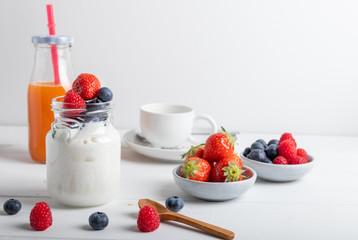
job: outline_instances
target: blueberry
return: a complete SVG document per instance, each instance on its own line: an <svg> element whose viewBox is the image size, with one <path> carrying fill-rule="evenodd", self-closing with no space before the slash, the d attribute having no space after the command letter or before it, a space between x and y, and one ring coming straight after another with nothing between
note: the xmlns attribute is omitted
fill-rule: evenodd
<svg viewBox="0 0 358 240"><path fill-rule="evenodd" d="M268 144L268 145L272 145L273 144L278 145L279 140L275 139L273 139L269 141Z"/></svg>
<svg viewBox="0 0 358 240"><path fill-rule="evenodd" d="M84 116L84 121L85 123L92 122L97 122L104 121L108 118L108 114L106 113L99 113L97 114L88 114Z"/></svg>
<svg viewBox="0 0 358 240"><path fill-rule="evenodd" d="M91 214L89 218L89 223L91 227L95 230L102 230L108 226L109 222L109 220L106 214L102 212L96 212L92 214Z"/></svg>
<svg viewBox="0 0 358 240"><path fill-rule="evenodd" d="M243 153L243 154L246 158L247 156L251 151L251 148L249 147L245 148L245 149Z"/></svg>
<svg viewBox="0 0 358 240"><path fill-rule="evenodd" d="M100 88L100 89L98 93L98 99L99 99L104 102L108 102L112 100L113 96L113 95L112 91L108 88L107 87L104 87Z"/></svg>
<svg viewBox="0 0 358 240"><path fill-rule="evenodd" d="M86 106L87 112L95 111L103 109L108 106L108 104L104 104L100 99L96 98L97 99L90 100L86 102Z"/></svg>
<svg viewBox="0 0 358 240"><path fill-rule="evenodd" d="M175 196L171 196L173 197L169 197L166 201L165 204L168 209L174 212L179 212L184 206L184 202L182 198Z"/></svg>
<svg viewBox="0 0 358 240"><path fill-rule="evenodd" d="M105 103L97 98L86 102L86 107L87 111L83 113L84 122L94 122L105 121L108 117L108 112L105 110L104 110L107 106L108 108L109 103Z"/></svg>
<svg viewBox="0 0 358 240"><path fill-rule="evenodd" d="M278 151L277 153L278 147L278 146L274 144L272 144L268 146L265 150L266 156L270 159L272 160L278 156Z"/></svg>
<svg viewBox="0 0 358 240"><path fill-rule="evenodd" d="M265 159L260 162L262 162L270 164L274 164L273 163L267 156Z"/></svg>
<svg viewBox="0 0 358 240"><path fill-rule="evenodd" d="M266 155L264 151L260 149L252 149L252 151L248 155L247 157L253 160L260 161L260 162L264 162L266 158Z"/></svg>
<svg viewBox="0 0 358 240"><path fill-rule="evenodd" d="M262 145L266 148L268 144L266 143L267 142L262 139L259 139L255 141L258 142L262 143Z"/></svg>
<svg viewBox="0 0 358 240"><path fill-rule="evenodd" d="M251 150L257 149L264 150L265 150L265 146L260 142L254 142L251 146Z"/></svg>
<svg viewBox="0 0 358 240"><path fill-rule="evenodd" d="M10 199L6 201L3 206L4 210L7 214L12 215L16 214L20 211L22 206L21 204L18 200L14 199Z"/></svg>

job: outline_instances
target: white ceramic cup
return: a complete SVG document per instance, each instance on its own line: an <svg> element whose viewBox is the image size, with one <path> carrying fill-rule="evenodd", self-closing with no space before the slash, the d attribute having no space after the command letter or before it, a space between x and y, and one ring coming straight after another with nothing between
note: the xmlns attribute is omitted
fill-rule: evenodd
<svg viewBox="0 0 358 240"><path fill-rule="evenodd" d="M209 134L217 132L218 129L215 121L211 116L204 114L196 115L193 108L187 106L163 103L154 103L140 106L140 125L142 133L147 140L154 145L165 148L172 148L181 146L185 141L189 141L194 144L199 144L192 135L192 131L195 120L206 120L209 124L211 128Z"/></svg>

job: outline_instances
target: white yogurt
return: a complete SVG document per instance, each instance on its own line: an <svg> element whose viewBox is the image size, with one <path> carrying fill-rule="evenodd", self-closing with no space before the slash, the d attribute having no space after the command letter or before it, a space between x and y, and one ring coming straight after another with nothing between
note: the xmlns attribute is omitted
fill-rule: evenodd
<svg viewBox="0 0 358 240"><path fill-rule="evenodd" d="M92 206L104 204L114 199L119 190L120 176L121 142L120 135L110 122L105 123L103 122L91 122L85 124L82 128L72 129L68 127L59 128L54 131L50 130L46 138L47 187L50 194L55 200L63 204L73 206Z"/></svg>

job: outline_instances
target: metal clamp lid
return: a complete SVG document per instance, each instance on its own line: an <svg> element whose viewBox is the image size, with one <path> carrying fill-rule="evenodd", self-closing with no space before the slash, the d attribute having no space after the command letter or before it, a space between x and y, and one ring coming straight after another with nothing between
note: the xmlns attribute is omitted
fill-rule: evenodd
<svg viewBox="0 0 358 240"><path fill-rule="evenodd" d="M37 44L54 44L58 45L71 44L73 43L73 37L69 36L60 36L55 35L51 36L33 36L32 39L32 43Z"/></svg>

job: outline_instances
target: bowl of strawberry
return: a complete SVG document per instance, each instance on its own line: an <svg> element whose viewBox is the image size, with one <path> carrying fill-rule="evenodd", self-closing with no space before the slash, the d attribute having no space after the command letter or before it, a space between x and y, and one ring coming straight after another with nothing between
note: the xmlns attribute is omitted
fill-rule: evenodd
<svg viewBox="0 0 358 240"><path fill-rule="evenodd" d="M297 143L291 133L285 133L281 135L280 139L273 139L266 143L266 141L262 139L255 141L251 146L246 148L240 155L244 164L252 168L256 171L259 178L270 181L280 182L293 181L299 179L309 173L313 167L314 163L313 157L307 154L306 150L297 147Z"/></svg>
<svg viewBox="0 0 358 240"><path fill-rule="evenodd" d="M241 158L234 152L234 148L235 142L231 135L226 132L224 128L221 129L224 131L213 134L206 140L205 144L201 144L197 146L193 146L188 152L181 156L184 160L182 164L174 168L172 172L175 182L183 191L197 198L209 201L224 201L239 197L250 189L256 180L256 173L252 168L243 165Z"/></svg>

